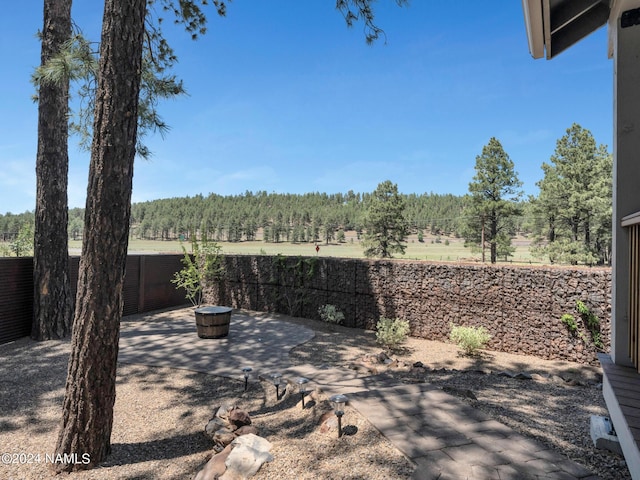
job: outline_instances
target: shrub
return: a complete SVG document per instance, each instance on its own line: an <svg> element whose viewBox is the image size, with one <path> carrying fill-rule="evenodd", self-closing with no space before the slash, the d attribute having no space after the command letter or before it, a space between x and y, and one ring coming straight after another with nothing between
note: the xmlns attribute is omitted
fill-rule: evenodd
<svg viewBox="0 0 640 480"><path fill-rule="evenodd" d="M337 309L335 305L330 304L326 304L319 307L318 312L322 320L327 323L336 324L342 324L344 320L344 315L341 311Z"/></svg>
<svg viewBox="0 0 640 480"><path fill-rule="evenodd" d="M597 316L581 301L577 301L576 307L578 311L582 317L588 329L593 330L599 327L599 320Z"/></svg>
<svg viewBox="0 0 640 480"><path fill-rule="evenodd" d="M409 333L410 329L409 322L405 320L396 319L392 319L381 317L377 324L376 341L381 345L389 349L393 349L405 341Z"/></svg>
<svg viewBox="0 0 640 480"><path fill-rule="evenodd" d="M596 347L600 349L604 348L604 346L601 338L600 327L600 321L598 317L581 301L577 301L577 309L582 318L585 325L588 331L590 332L593 343Z"/></svg>
<svg viewBox="0 0 640 480"><path fill-rule="evenodd" d="M576 307L581 319L581 326L578 320L572 314L564 314L561 316L561 320L567 327L570 333L579 337L586 344L588 344L590 340L595 347L599 349L603 349L604 345L602 341L600 329L600 320L589 308L585 303L577 300ZM586 330L588 334L581 330L581 329Z"/></svg>
<svg viewBox="0 0 640 480"><path fill-rule="evenodd" d="M182 244L183 256L181 260L183 267L180 271L174 273L174 278L170 281L176 285L176 289L185 289L185 296L193 305L197 307L201 305L203 298L203 286L218 281L222 278L224 273L223 258L220 245L215 242L210 243L205 241L200 245L195 239L192 242L192 247L193 255L189 254Z"/></svg>
<svg viewBox="0 0 640 480"><path fill-rule="evenodd" d="M486 328L482 326L478 327L457 326L451 323L450 339L468 355L472 355L476 354L477 350L483 348L492 337L488 332Z"/></svg>
<svg viewBox="0 0 640 480"><path fill-rule="evenodd" d="M578 327L578 326L574 316L570 314L563 314L561 317L561 321L566 325L569 331L573 334L577 333Z"/></svg>

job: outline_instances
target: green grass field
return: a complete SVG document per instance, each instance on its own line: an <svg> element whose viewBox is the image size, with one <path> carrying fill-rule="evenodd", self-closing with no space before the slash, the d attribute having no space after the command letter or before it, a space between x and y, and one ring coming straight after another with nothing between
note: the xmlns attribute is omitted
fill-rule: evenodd
<svg viewBox="0 0 640 480"><path fill-rule="evenodd" d="M320 250L316 255L315 244L307 243L294 244L285 242L277 243L266 243L261 241L243 242L218 242L222 247L223 253L236 254L257 255L261 254L272 255L281 254L287 256L314 256L350 258L364 258L362 246L354 235L347 235L346 243L319 244ZM437 243L435 237L425 236L424 242L418 242L417 237L414 235L409 237L405 255L394 255L394 258L417 260L448 261L456 262L461 261L479 261L481 256L464 247L463 239L451 238L442 238L441 243ZM181 243L177 241L168 241L131 239L129 243L129 253L181 253ZM541 263L530 255L528 243L525 239L517 239L513 242L516 247L516 252L510 260L514 263ZM81 246L81 241L69 241L70 254L79 255ZM488 261L489 254L488 249L486 253ZM189 248L188 243L184 244Z"/></svg>

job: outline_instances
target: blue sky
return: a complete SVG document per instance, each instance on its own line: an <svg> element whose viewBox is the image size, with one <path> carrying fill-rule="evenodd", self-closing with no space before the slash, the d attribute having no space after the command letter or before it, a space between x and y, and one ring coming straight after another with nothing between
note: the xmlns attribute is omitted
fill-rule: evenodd
<svg viewBox="0 0 640 480"><path fill-rule="evenodd" d="M394 181L402 193L466 193L474 172L475 158L493 135L498 138L513 161L526 194L536 194L542 161L548 161L558 140L575 121L592 132L597 142L612 146L613 62L607 58L607 31L602 28L553 60L533 60L528 51L521 3L514 0L493 2L412 0L409 7L398 8L393 0L375 1L377 24L385 30L387 39L367 47L360 23L348 30L333 0L233 0L224 19L210 14L208 34L196 41L170 24L165 31L180 60L174 72L184 80L189 96L163 103L159 111L171 128L164 141L158 134L147 141L154 154L150 160L135 160L133 202L208 193L228 195L260 190L283 193L373 191L384 179ZM39 63L40 48L34 33L42 26L42 1L8 2L0 19L0 53L4 70L0 78L0 213L18 213L35 208L35 159L37 136L37 107L31 100L30 74ZM69 207L84 207L90 153L79 150L73 137L70 144ZM89 37L98 39L102 11L97 2L74 2L73 18Z"/></svg>

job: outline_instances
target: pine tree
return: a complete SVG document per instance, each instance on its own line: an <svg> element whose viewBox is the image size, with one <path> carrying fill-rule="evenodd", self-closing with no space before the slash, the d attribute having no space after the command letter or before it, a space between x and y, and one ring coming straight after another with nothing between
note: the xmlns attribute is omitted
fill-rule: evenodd
<svg viewBox="0 0 640 480"><path fill-rule="evenodd" d="M388 180L379 184L369 199L366 216L364 221L366 231L363 242L365 256L370 257L391 258L393 253L404 254L407 245L403 245L408 235L407 223L404 217L405 201L398 193L397 185Z"/></svg>
<svg viewBox="0 0 640 480"><path fill-rule="evenodd" d="M67 196L68 174L68 122L69 76L61 75L56 80L42 81L38 86L38 142L36 162L36 202L33 244L34 260L34 311L31 335L35 340L47 340L65 338L71 331L73 305L69 276L68 239L68 205ZM41 61L42 67L58 55L71 36L71 0L44 0L44 27L42 32Z"/></svg>
<svg viewBox="0 0 640 480"><path fill-rule="evenodd" d="M87 453L91 460L87 463L62 463L55 466L57 472L91 468L103 461L111 450L110 440L115 399L115 383L120 321L123 306L122 291L127 250L135 146L138 97L139 92L146 0L107 0L105 4L98 87L96 96L95 129L93 139L82 253L79 270L78 295L63 408L63 419L56 447L56 454Z"/></svg>
<svg viewBox="0 0 640 480"><path fill-rule="evenodd" d="M539 196L533 202L533 213L539 220L535 225L539 253L548 256L551 262L576 263L606 263L610 262L611 242L612 181L612 158L604 145L597 146L591 132L574 123L557 142L556 149L549 163L543 163L542 167L544 174L543 179L537 183L540 189Z"/></svg>
<svg viewBox="0 0 640 480"><path fill-rule="evenodd" d="M499 249L504 253L508 251L513 228L512 217L520 215L521 211L517 203L522 196L521 185L514 168L514 164L497 139L493 136L487 145L483 147L482 154L476 157L475 175L469 185L470 199L467 211L469 218L465 235L465 245L473 244L482 248L484 261L484 244L489 242L491 263L496 263Z"/></svg>
<svg viewBox="0 0 640 480"><path fill-rule="evenodd" d="M115 399L117 354L123 303L122 293L131 215L133 164L136 152L137 122L143 62L143 43L146 35L145 24L147 0L105 0L95 108L82 252L79 271L77 304L63 407L63 418L55 450L56 454L72 459L74 455L88 455L89 463L61 463L54 466L58 472L92 468L102 462L111 450L110 440ZM366 38L373 41L381 31L373 24L373 12L370 6L371 0L340 0L336 6L346 13L347 24L352 24L361 14L367 28L371 29ZM188 31L195 30L195 34L204 33L204 16L198 7L209 2L176 1L164 0L164 6L192 20L184 22ZM212 0L220 15L225 13L225 0Z"/></svg>

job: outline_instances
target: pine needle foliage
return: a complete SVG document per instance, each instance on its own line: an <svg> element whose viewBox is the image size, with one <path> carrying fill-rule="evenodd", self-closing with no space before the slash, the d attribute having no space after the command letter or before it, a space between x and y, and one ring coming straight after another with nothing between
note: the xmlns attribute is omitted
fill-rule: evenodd
<svg viewBox="0 0 640 480"><path fill-rule="evenodd" d="M365 257L391 258L394 253L404 254L406 247L405 242L409 232L407 222L404 216L404 212L406 205L405 199L398 192L397 185L388 180L379 184L377 188L371 195L367 203L367 210L364 223L366 231L363 241Z"/></svg>

